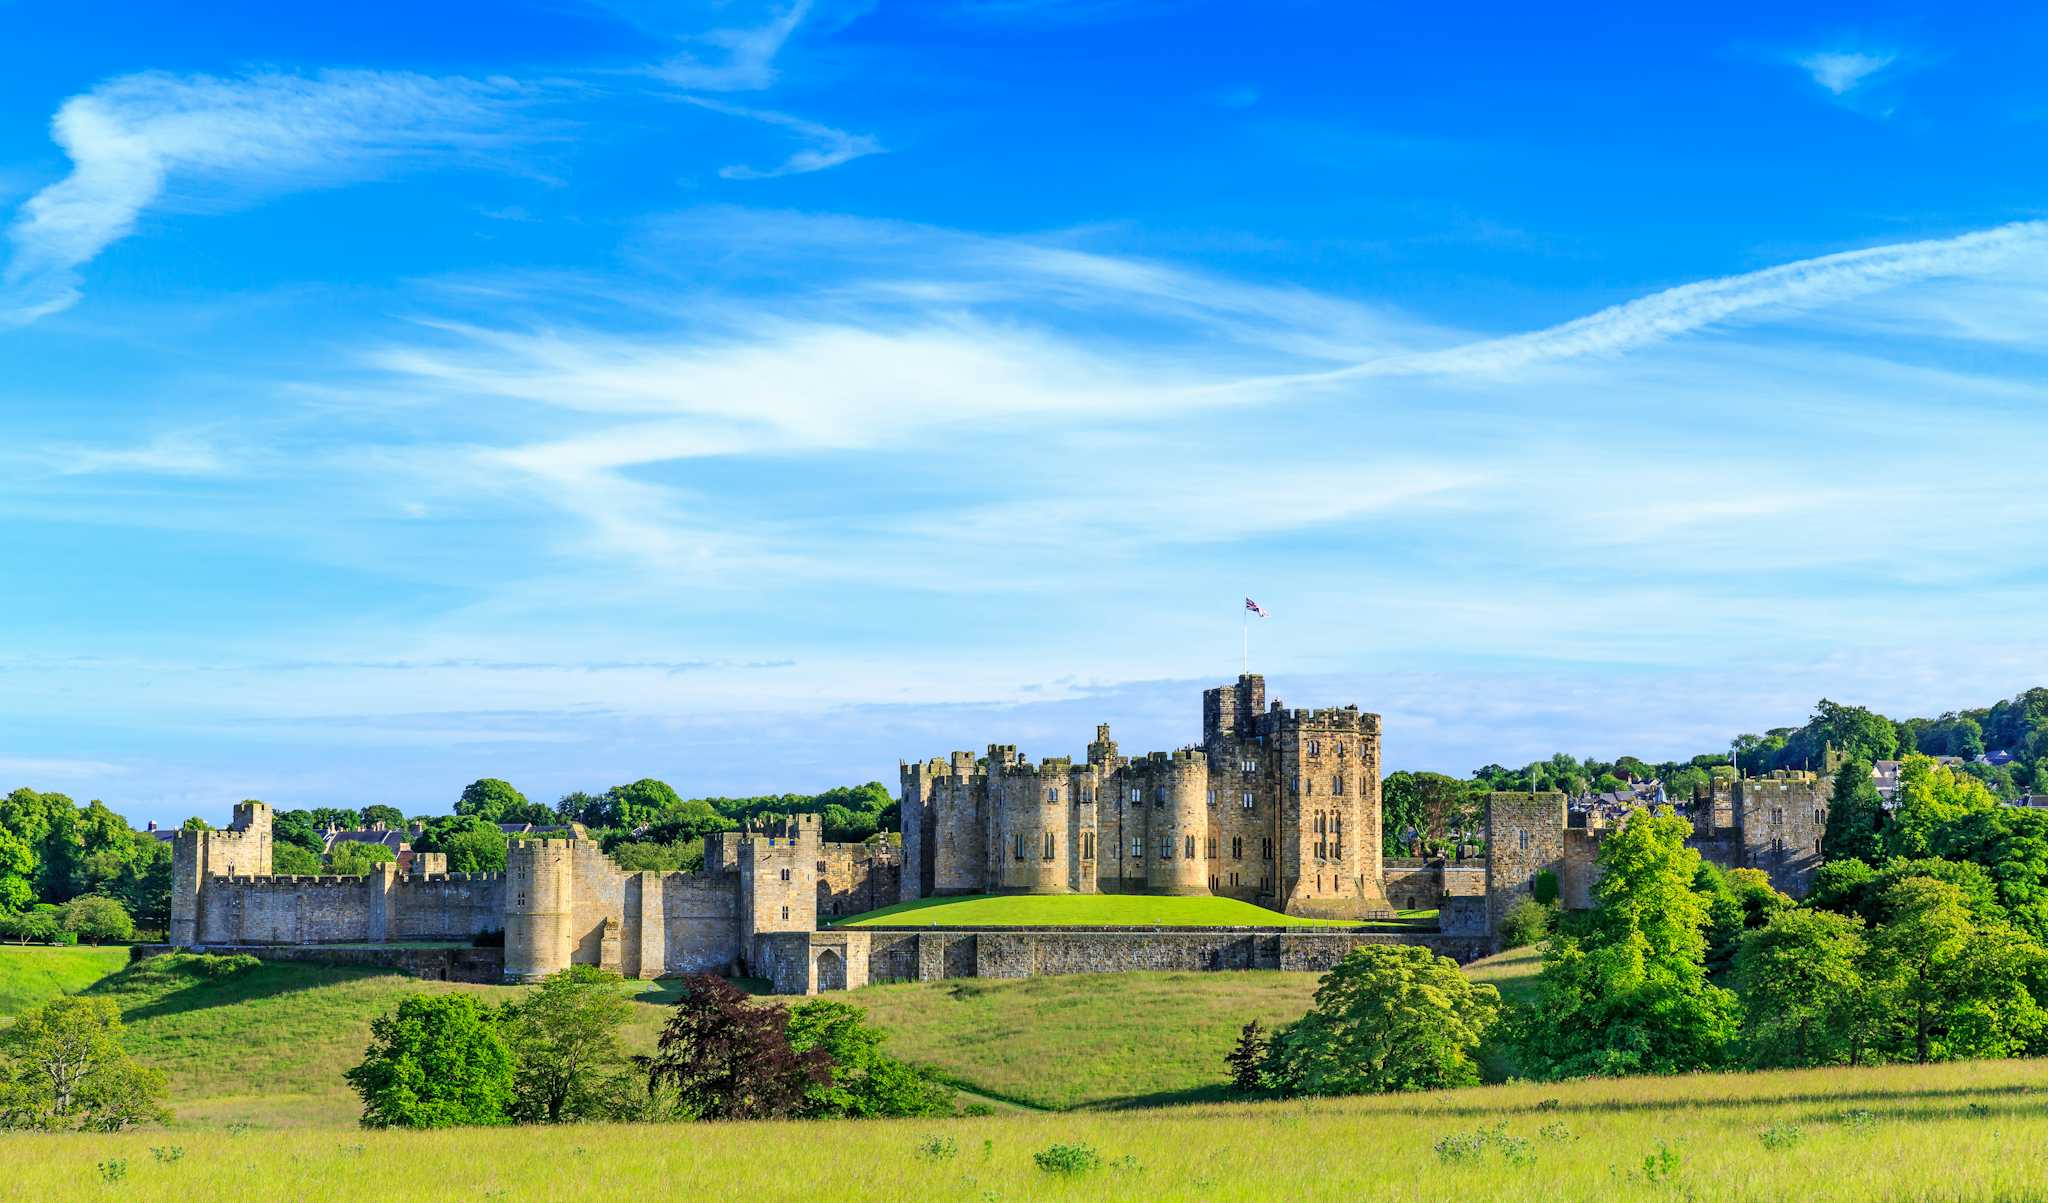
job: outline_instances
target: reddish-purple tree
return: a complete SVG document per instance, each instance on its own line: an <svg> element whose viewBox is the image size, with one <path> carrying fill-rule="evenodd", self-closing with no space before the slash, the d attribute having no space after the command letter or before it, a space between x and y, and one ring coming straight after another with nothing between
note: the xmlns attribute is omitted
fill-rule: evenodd
<svg viewBox="0 0 2048 1203"><path fill-rule="evenodd" d="M787 1037L789 1013L782 1005L753 1005L742 991L724 979L706 973L685 977L683 991L659 1040L657 1053L647 1061L650 1093L673 1089L678 1106L699 1120L737 1120L781 1117L793 1114L804 1104L806 1088L831 1081L832 1059L823 1049L794 1052Z"/></svg>

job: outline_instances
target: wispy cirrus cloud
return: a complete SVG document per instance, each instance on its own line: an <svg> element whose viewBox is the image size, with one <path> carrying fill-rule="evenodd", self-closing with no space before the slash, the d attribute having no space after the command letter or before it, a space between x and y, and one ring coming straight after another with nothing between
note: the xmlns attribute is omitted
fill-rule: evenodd
<svg viewBox="0 0 2048 1203"><path fill-rule="evenodd" d="M759 122L787 130L811 144L789 155L783 162L764 168L738 164L721 167L718 175L729 180L758 180L825 170L859 158L883 152L881 144L873 136L855 134L782 112L733 105L700 97L684 97L688 102L713 112Z"/></svg>
<svg viewBox="0 0 2048 1203"><path fill-rule="evenodd" d="M1838 97L1848 94L1899 60L1899 53L1892 51L1827 50L1808 53L1794 59L1797 66L1806 71L1816 84Z"/></svg>
<svg viewBox="0 0 2048 1203"><path fill-rule="evenodd" d="M772 86L779 77L774 61L811 9L813 0L794 0L757 25L722 28L694 36L691 40L714 51L709 55L687 50L657 66L654 73L668 82L684 89L715 92L758 91Z"/></svg>
<svg viewBox="0 0 2048 1203"><path fill-rule="evenodd" d="M69 175L24 202L7 232L11 255L0 277L0 321L24 324L71 306L80 298L79 270L108 246L130 234L148 210L205 194L211 206L238 189L294 190L362 178L423 153L489 146L501 141L512 84L372 71L339 71L310 76L263 74L234 78L147 73L117 77L63 103L52 122L52 137L73 161Z"/></svg>

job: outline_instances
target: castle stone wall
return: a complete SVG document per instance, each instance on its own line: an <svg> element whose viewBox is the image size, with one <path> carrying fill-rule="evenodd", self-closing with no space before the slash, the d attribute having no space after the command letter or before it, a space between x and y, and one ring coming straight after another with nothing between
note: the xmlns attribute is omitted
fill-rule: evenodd
<svg viewBox="0 0 2048 1203"><path fill-rule="evenodd" d="M1509 907L1521 897L1532 897L1537 874L1547 871L1558 876L1561 889L1564 883L1565 795L1557 792L1494 792L1488 800L1488 864L1489 930L1497 931Z"/></svg>
<svg viewBox="0 0 2048 1203"><path fill-rule="evenodd" d="M818 863L816 912L822 919L859 914L891 904L900 899L903 855L885 843L872 844L850 843L826 843L821 845Z"/></svg>

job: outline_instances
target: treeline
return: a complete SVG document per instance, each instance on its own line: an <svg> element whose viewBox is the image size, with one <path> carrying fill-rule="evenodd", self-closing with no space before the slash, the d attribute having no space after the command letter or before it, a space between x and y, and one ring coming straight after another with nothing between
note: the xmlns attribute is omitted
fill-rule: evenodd
<svg viewBox="0 0 2048 1203"><path fill-rule="evenodd" d="M1822 845L1825 860L1803 902L1779 893L1760 870L1723 871L1686 846L1691 824L1668 808L1638 809L1602 840L1591 909L1560 910L1555 880L1542 878L1506 917L1505 944L1543 943L1544 956L1533 999L1505 1004L1491 987L1465 982L1450 962L1419 949L1362 947L1324 979L1308 1016L1274 1034L1247 1024L1229 1061L1234 1083L1248 1093L1310 1095L1438 1088L1476 1083L1481 1050L1491 1044L1525 1077L1547 1079L1730 1069L1926 1062L2048 1054L2048 811L2005 806L1986 782L1915 752L1905 757L1893 806L1881 806L1867 759L1841 765Z"/></svg>
<svg viewBox="0 0 2048 1203"><path fill-rule="evenodd" d="M65 795L22 788L0 797L0 940L52 943L120 941L134 938L136 927L160 931L168 924L172 851L151 833L134 831L126 820L96 799L81 806Z"/></svg>
<svg viewBox="0 0 2048 1203"><path fill-rule="evenodd" d="M735 984L709 974L686 977L652 1056L628 1056L619 1038L634 1010L619 976L591 966L575 966L550 976L520 1000L496 1007L470 994L414 994L371 1025L371 1042L362 1063L344 1075L363 1102L363 1126L417 1128L610 1121L726 1120L935 1115L954 1111L953 1090L882 1051L884 1036L850 1003L817 999L795 1006L753 1005Z"/></svg>

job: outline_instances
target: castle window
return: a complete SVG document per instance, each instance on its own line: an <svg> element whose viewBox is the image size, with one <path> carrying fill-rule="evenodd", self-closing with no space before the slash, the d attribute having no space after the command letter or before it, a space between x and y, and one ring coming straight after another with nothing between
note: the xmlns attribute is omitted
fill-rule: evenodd
<svg viewBox="0 0 2048 1203"><path fill-rule="evenodd" d="M1244 791L1242 795L1242 808L1248 811L1254 809L1254 794L1250 791Z"/></svg>
<svg viewBox="0 0 2048 1203"><path fill-rule="evenodd" d="M1082 860L1093 860L1095 856L1095 833L1083 833L1082 842Z"/></svg>
<svg viewBox="0 0 2048 1203"><path fill-rule="evenodd" d="M790 908L786 905L781 908L781 918L786 921L790 919Z"/></svg>
<svg viewBox="0 0 2048 1203"><path fill-rule="evenodd" d="M1324 834L1326 830L1326 822L1325 813L1321 811L1316 811L1314 815L1314 831L1319 835Z"/></svg>
<svg viewBox="0 0 2048 1203"><path fill-rule="evenodd" d="M1781 808L1773 808L1771 812L1771 821L1774 826L1783 824L1783 812Z"/></svg>
<svg viewBox="0 0 2048 1203"><path fill-rule="evenodd" d="M780 870L780 879L783 881L791 881L791 870L786 867Z"/></svg>
<svg viewBox="0 0 2048 1203"><path fill-rule="evenodd" d="M1269 861L1273 861L1273 841L1269 838L1265 838L1261 840L1262 850L1262 860Z"/></svg>
<svg viewBox="0 0 2048 1203"><path fill-rule="evenodd" d="M1530 833L1525 830L1517 832L1519 848L1525 851L1530 847Z"/></svg>
<svg viewBox="0 0 2048 1203"><path fill-rule="evenodd" d="M1059 791L1057 787L1049 787L1046 791L1046 801L1050 803L1056 803L1060 800L1059 795Z"/></svg>
<svg viewBox="0 0 2048 1203"><path fill-rule="evenodd" d="M1207 845L1207 858L1212 860L1217 859L1218 853L1218 837L1211 836L1208 840Z"/></svg>
<svg viewBox="0 0 2048 1203"><path fill-rule="evenodd" d="M1344 742L1340 740L1334 744L1334 751L1337 756L1341 758L1346 755L1346 746Z"/></svg>
<svg viewBox="0 0 2048 1203"><path fill-rule="evenodd" d="M1170 860L1173 855L1172 837L1168 836L1161 836L1159 842L1159 855L1161 859Z"/></svg>
<svg viewBox="0 0 2048 1203"><path fill-rule="evenodd" d="M1217 801L1217 790L1212 787L1208 790L1207 800L1209 805L1214 806Z"/></svg>
<svg viewBox="0 0 2048 1203"><path fill-rule="evenodd" d="M1343 860L1343 848L1341 839L1332 841L1331 850L1331 859L1339 861Z"/></svg>
<svg viewBox="0 0 2048 1203"><path fill-rule="evenodd" d="M1142 859L1144 855L1144 850L1142 837L1136 836L1131 837L1130 856L1133 859Z"/></svg>
<svg viewBox="0 0 2048 1203"><path fill-rule="evenodd" d="M1326 845L1324 841L1319 840L1315 843L1314 850L1314 854L1318 860L1325 859L1326 853Z"/></svg>
<svg viewBox="0 0 2048 1203"><path fill-rule="evenodd" d="M1243 860L1243 842L1242 837L1233 837L1232 850L1233 859L1238 860ZM1233 874L1233 884L1235 884L1235 874Z"/></svg>
<svg viewBox="0 0 2048 1203"><path fill-rule="evenodd" d="M1367 795L1369 791L1368 782L1364 779L1360 779L1360 785L1359 792L1361 796Z"/></svg>
<svg viewBox="0 0 2048 1203"><path fill-rule="evenodd" d="M1319 741L1313 738L1307 741L1307 754L1311 756L1315 756L1320 754L1320 748Z"/></svg>
<svg viewBox="0 0 2048 1203"><path fill-rule="evenodd" d="M1194 835L1188 835L1184 837L1184 858L1192 860L1196 858L1196 841Z"/></svg>
<svg viewBox="0 0 2048 1203"><path fill-rule="evenodd" d="M1138 803L1142 802L1142 792L1140 787L1132 787L1129 791L1129 802L1134 803Z"/></svg>
<svg viewBox="0 0 2048 1203"><path fill-rule="evenodd" d="M1332 820L1331 833L1335 839L1340 841L1343 833L1342 819L1341 813L1336 813L1332 812Z"/></svg>
<svg viewBox="0 0 2048 1203"><path fill-rule="evenodd" d="M1054 859L1056 854L1056 835L1052 832L1046 832L1044 839L1043 859L1049 861Z"/></svg>
<svg viewBox="0 0 2048 1203"><path fill-rule="evenodd" d="M1155 789L1155 801L1157 805L1164 806L1168 799L1168 793L1166 788L1162 786Z"/></svg>
<svg viewBox="0 0 2048 1203"><path fill-rule="evenodd" d="M1313 779L1303 779L1302 784L1302 791L1308 795L1313 796Z"/></svg>
<svg viewBox="0 0 2048 1203"><path fill-rule="evenodd" d="M1814 812L1814 823L1817 827L1825 824L1825 814L1824 810L1820 808L1816 808Z"/></svg>
<svg viewBox="0 0 2048 1203"><path fill-rule="evenodd" d="M1020 861L1025 859L1024 837L1022 833L1016 833L1014 836L1014 845L1013 854L1015 860Z"/></svg>
<svg viewBox="0 0 2048 1203"><path fill-rule="evenodd" d="M1342 775L1335 775L1332 779L1332 793L1340 796L1345 793L1344 779Z"/></svg>

